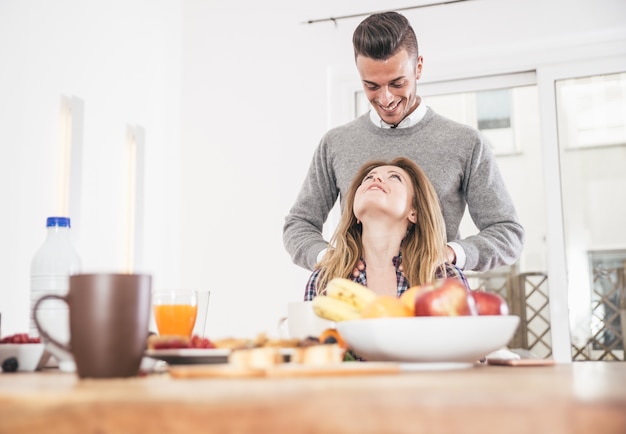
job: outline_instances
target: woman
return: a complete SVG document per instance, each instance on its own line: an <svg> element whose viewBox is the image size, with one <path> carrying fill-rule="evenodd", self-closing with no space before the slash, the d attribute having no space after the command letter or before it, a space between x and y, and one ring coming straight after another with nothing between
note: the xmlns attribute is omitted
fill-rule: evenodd
<svg viewBox="0 0 626 434"><path fill-rule="evenodd" d="M390 162L374 161L365 164L356 175L349 189L340 221L331 240L332 246L316 267L307 284L304 300L309 300L324 292L327 283L334 277L345 277L364 285L378 294L399 296L409 287L426 283L445 277L456 277L469 289L467 281L461 270L446 262L446 240L445 225L435 190L422 170L410 159L399 157ZM360 260L365 266L356 277L353 273Z"/></svg>

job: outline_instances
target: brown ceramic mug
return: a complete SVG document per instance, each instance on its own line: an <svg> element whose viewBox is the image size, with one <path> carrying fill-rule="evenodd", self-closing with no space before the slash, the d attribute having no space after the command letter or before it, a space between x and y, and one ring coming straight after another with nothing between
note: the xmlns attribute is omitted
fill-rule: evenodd
<svg viewBox="0 0 626 434"><path fill-rule="evenodd" d="M33 316L40 335L73 354L79 378L108 378L137 376L146 346L151 310L151 276L139 274L124 274L98 273L72 275L69 279L69 289L66 297L54 294L45 295L36 302L33 308ZM63 301L69 305L69 316L70 338L69 345L63 344L47 333L39 323L37 312L39 305L46 299L55 299Z"/></svg>

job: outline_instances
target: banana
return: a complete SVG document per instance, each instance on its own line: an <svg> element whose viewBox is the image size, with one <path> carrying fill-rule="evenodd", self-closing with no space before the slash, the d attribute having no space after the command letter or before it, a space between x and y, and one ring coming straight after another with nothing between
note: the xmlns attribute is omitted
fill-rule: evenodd
<svg viewBox="0 0 626 434"><path fill-rule="evenodd" d="M326 296L340 300L351 305L359 312L376 298L376 293L362 285L345 278L334 278L327 283L326 292Z"/></svg>
<svg viewBox="0 0 626 434"><path fill-rule="evenodd" d="M372 302L376 297L375 293L362 285L345 278L334 278L327 283L325 295L319 295L313 299L313 309L317 316L336 322L339 321L352 320L361 318L361 310Z"/></svg>
<svg viewBox="0 0 626 434"><path fill-rule="evenodd" d="M322 318L335 322L340 321L351 320L360 318L360 312L354 306L343 301L329 296L319 295L313 299L312 304L313 309L316 315Z"/></svg>

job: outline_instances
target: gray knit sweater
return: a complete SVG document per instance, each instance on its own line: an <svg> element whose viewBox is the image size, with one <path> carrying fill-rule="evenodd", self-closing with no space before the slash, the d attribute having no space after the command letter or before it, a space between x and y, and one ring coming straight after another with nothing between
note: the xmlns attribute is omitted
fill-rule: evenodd
<svg viewBox="0 0 626 434"><path fill-rule="evenodd" d="M346 194L353 176L365 162L381 159L387 161L400 156L411 158L424 170L437 191L445 220L448 240L457 242L464 248L466 255L465 270L485 271L501 265L514 263L521 253L524 237L524 231L518 220L512 201L501 177L495 158L483 136L477 130L450 120L429 109L423 119L414 126L401 129L385 129L377 127L371 122L368 113L345 125L330 130L322 139L314 154L310 167L295 203L286 218L283 230L284 244L294 263L310 270L314 268L318 253L329 245L322 237L323 225L338 196ZM459 227L466 205L479 233L462 239Z"/></svg>

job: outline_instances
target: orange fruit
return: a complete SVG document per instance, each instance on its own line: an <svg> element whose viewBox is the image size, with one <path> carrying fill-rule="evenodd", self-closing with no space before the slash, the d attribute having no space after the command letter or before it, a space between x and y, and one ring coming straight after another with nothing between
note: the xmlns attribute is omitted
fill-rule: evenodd
<svg viewBox="0 0 626 434"><path fill-rule="evenodd" d="M406 304L401 301L400 299L393 296L385 295L378 296L361 311L361 318L401 317L413 316L413 310L408 308Z"/></svg>
<svg viewBox="0 0 626 434"><path fill-rule="evenodd" d="M328 328L323 331L320 335L318 339L320 344L331 344L336 343L342 348L348 348L345 342L337 330L332 328Z"/></svg>
<svg viewBox="0 0 626 434"><path fill-rule="evenodd" d="M415 300L418 294L422 292L427 291L433 289L433 284L428 284L424 285L419 285L413 286L406 290L398 299L403 302L410 310L413 314L414 312L415 304Z"/></svg>

